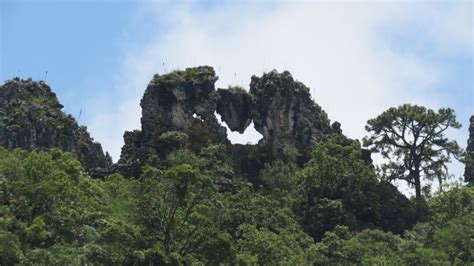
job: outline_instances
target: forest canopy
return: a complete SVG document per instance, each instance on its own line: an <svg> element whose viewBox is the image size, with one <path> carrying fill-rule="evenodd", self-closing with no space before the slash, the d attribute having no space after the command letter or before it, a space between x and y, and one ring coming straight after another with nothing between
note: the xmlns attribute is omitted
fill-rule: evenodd
<svg viewBox="0 0 474 266"><path fill-rule="evenodd" d="M446 129L460 127L452 109L431 110L422 106L406 105L389 109L367 123L368 136L363 142L370 150L363 148L360 142L344 135L338 122L331 123L325 111L313 101L307 87L293 78L290 73L273 71L252 78L249 92L240 88L215 89L216 74L212 67L204 66L155 76L148 86L141 102L142 110L141 130L125 131L121 157L116 163L71 115L66 115L50 87L44 83L16 78L0 87L0 265L216 265L225 264L264 265L466 265L474 260L474 189L472 185L474 118L470 126L471 135L466 152L443 134ZM257 145L230 144L225 129L216 118L217 111L233 131L244 131L252 121L263 137ZM465 183L448 180L447 164L453 156L466 164ZM416 197L408 198L390 182L395 179L405 180L416 187ZM434 191L424 190L416 183L430 179L438 180L444 184ZM390 161L381 167L371 157L372 152L379 152Z"/></svg>
<svg viewBox="0 0 474 266"><path fill-rule="evenodd" d="M464 264L472 261L474 194L473 187L456 187L426 201L426 217L419 219L414 214L414 202L407 199L390 184L378 181L372 168L357 158L360 151L357 141L345 147L340 145L337 136L322 144L314 152L308 165L300 169L290 162L276 161L265 166L260 175L263 185L257 187L230 171L235 185L228 191L219 181L223 173L229 172L231 162L220 152L221 146L211 146L199 154L183 149L173 152L163 163L164 167L147 167L139 178L127 179L117 173L101 179L93 179L86 174L78 161L69 154L56 149L46 152L0 149L0 252L3 264L43 264L54 265L96 263L103 264L230 264L397 264L413 265L428 264Z"/></svg>

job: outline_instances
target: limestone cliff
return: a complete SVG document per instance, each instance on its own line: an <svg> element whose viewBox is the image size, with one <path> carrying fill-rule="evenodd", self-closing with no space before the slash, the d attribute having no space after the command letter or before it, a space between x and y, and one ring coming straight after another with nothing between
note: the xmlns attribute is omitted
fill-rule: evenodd
<svg viewBox="0 0 474 266"><path fill-rule="evenodd" d="M154 155L166 156L175 146L186 147L195 151L213 143L226 145L231 151L235 148L227 139L226 129L220 125L215 116L218 112L230 130L243 133L253 120L256 130L264 136L259 145L264 146L269 159L274 158L284 145L290 144L296 147L300 156L307 159L314 143L333 132L326 114L320 107L312 101L308 88L300 82L294 80L289 72L280 73L273 71L260 77L252 76L249 93L240 88L216 89L214 85L217 79L214 69L207 65L155 76L147 87L141 102L142 114L140 131L126 132L124 136L125 143L119 163L137 169L137 165L143 164ZM170 145L170 141L176 144Z"/></svg>
<svg viewBox="0 0 474 266"><path fill-rule="evenodd" d="M73 154L78 158L86 169L90 169L96 167L105 167L111 164L111 159L108 154L104 155L101 145L93 140L87 131L86 127L79 126L73 117L62 112L63 107L59 102L57 98L48 85L41 81L37 82L30 79L25 80L17 78L6 81L4 85L0 86L0 144L8 149L21 148L28 150L39 149L47 149L56 147Z"/></svg>
<svg viewBox="0 0 474 266"><path fill-rule="evenodd" d="M255 101L254 114L253 119L256 130L263 135L262 144L271 145L292 144L301 151L304 155L308 155L315 142L322 139L326 135L331 133L331 129L327 115L320 106L313 102L310 95L309 88L302 83L294 80L291 74L287 71L279 73L274 70L261 76L263 77L252 76L250 86L250 93L253 97Z"/></svg>
<svg viewBox="0 0 474 266"><path fill-rule="evenodd" d="M198 134L202 132L207 134L205 142L224 142L226 138L225 128L220 126L214 114L216 108L218 96L213 85L217 79L213 67L202 66L204 67L189 68L184 71L176 71L166 75L156 75L149 84L141 101L142 113L142 133L145 141L149 141L167 131L181 131L190 135ZM201 136L195 136L199 138L198 142L205 141Z"/></svg>
<svg viewBox="0 0 474 266"><path fill-rule="evenodd" d="M137 166L143 163L154 155L165 155L176 146L185 145L192 150L196 151L203 147L213 143L228 143L226 135L226 129L220 125L214 114L217 108L218 95L214 86L217 77L212 67L204 66L193 68L189 68L183 71L176 71L163 75L155 75L147 87L141 102L142 111L141 126L141 131L125 132L124 137L124 144L119 164L126 165L136 170L127 173L132 175L136 174ZM182 139L183 143L178 144ZM175 145L170 145L172 141Z"/></svg>

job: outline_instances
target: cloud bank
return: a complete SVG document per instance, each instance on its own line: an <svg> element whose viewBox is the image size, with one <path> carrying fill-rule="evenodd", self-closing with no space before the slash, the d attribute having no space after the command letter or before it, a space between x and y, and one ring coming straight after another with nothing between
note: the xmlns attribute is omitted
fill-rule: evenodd
<svg viewBox="0 0 474 266"><path fill-rule="evenodd" d="M113 85L116 100L102 116L96 117L89 123L91 131L112 155L114 159L118 159L123 142L122 135L125 130L139 129L140 110L139 101L153 73L163 73L192 66L209 65L214 67L219 77L216 87L238 85L248 88L251 75L260 75L273 69L280 71L289 70L295 78L310 87L313 99L326 110L331 120L341 122L344 133L353 138L362 138L365 134L364 127L368 119L374 117L389 107L408 102L436 108L444 106L436 88L443 78L443 65L432 61L415 51L472 56L473 47L472 20L472 4L468 2L450 5L440 4L405 4L357 3L343 4L322 2L274 3L269 2L251 3L226 3L220 6L206 5L190 2L175 4L168 2L146 2L136 14L134 30L140 30L141 25L146 25L148 40L145 44L129 40L123 56L123 63ZM234 134L229 137L234 142L256 142L260 136L249 128L244 137ZM457 136L461 145L465 145L466 136Z"/></svg>

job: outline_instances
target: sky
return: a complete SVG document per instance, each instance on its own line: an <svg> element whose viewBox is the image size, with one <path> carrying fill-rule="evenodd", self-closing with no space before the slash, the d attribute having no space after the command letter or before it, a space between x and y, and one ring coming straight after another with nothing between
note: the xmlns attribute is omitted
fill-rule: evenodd
<svg viewBox="0 0 474 266"><path fill-rule="evenodd" d="M232 84L248 88L252 76L273 70L289 70L295 78L311 88L312 97L328 114L331 121L339 121L345 134L352 138L363 138L366 134L364 127L367 120L375 117L388 108L406 103L419 104L435 109L449 107L454 109L463 128L448 132L448 136L457 140L461 147L466 147L469 116L474 114L474 91L473 68L474 40L473 1L193 1L135 1L105 0L99 1L77 0L0 0L0 78L4 81L17 76L46 81L57 94L64 106L64 111L76 117L80 124L86 125L94 138L117 160L123 143L123 131L140 128L141 111L139 103L147 84L155 73L163 73L192 66L209 65L214 67L219 78L215 86L225 88ZM257 143L260 136L251 126L243 135L232 133L229 138L236 143ZM462 164L456 163L450 167L456 176L462 176Z"/></svg>

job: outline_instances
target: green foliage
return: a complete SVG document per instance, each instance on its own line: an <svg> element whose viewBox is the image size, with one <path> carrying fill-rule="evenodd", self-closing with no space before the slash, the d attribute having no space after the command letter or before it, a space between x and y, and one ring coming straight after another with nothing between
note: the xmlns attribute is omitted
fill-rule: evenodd
<svg viewBox="0 0 474 266"><path fill-rule="evenodd" d="M398 255L402 241L401 238L390 233L386 233L379 230L364 230L347 241L344 246L344 249L346 253L346 260L350 261L353 263L359 263L367 265L376 264L383 264L400 265L401 261Z"/></svg>
<svg viewBox="0 0 474 266"><path fill-rule="evenodd" d="M290 209L281 206L280 202L255 192L249 183L238 184L239 188L237 193L225 193L220 195L219 200L221 207L221 227L231 236L232 242L237 244L234 248L236 253L233 257L242 263L250 264L255 263L268 265L280 263L284 261L288 264L305 264L309 263L310 259L308 247L313 243L312 239L304 232L292 213Z"/></svg>
<svg viewBox="0 0 474 266"><path fill-rule="evenodd" d="M168 131L162 134L161 134L157 144L158 150L163 154L167 154L185 147L186 144L189 136L182 132L178 131Z"/></svg>
<svg viewBox="0 0 474 266"><path fill-rule="evenodd" d="M421 177L430 180L436 179L440 182L449 176L446 164L450 162L452 154L457 158L461 156L462 152L456 141L450 140L445 136L445 131L451 128L459 129L462 125L456 120L455 111L449 108L440 109L436 112L421 106L405 104L398 107L389 109L377 117L368 121L365 129L372 134L364 139L364 145L371 147L372 151L378 152L389 161L381 166L381 174L383 179L389 181L397 179L404 180L415 187L417 199L422 196Z"/></svg>
<svg viewBox="0 0 474 266"><path fill-rule="evenodd" d="M407 237L412 240L420 243L426 247L442 250L452 264L460 264L474 260L474 254L472 250L474 235L473 223L474 215L474 188L471 186L460 189L454 189L436 198L434 198L429 202L430 218L427 222L417 224L412 230L406 233Z"/></svg>
<svg viewBox="0 0 474 266"><path fill-rule="evenodd" d="M211 208L204 203L212 199L212 194L216 189L212 182L211 178L200 173L199 169L195 169L190 165L184 164L172 168L163 172L156 169L149 168L145 171L143 180L140 185L139 192L139 212L143 213L140 218L139 223L142 229L142 234L148 236L143 239L147 242L159 244L167 255L175 252L181 255L186 255L191 250L199 248L199 244L214 234L212 227L212 223L210 214Z"/></svg>
<svg viewBox="0 0 474 266"><path fill-rule="evenodd" d="M301 175L298 194L305 195L300 206L296 206L299 211L304 226L311 236L320 239L326 231L330 231L338 225L345 225L352 229L358 229L377 224L380 219L380 210L383 205L378 199L376 188L378 182L373 169L362 160L360 144L356 141L347 142L343 136L334 134L331 138L315 147L311 160L301 172Z"/></svg>
<svg viewBox="0 0 474 266"><path fill-rule="evenodd" d="M234 85L230 85L228 88L228 90L237 92L242 93L247 93L247 91L243 88L239 86Z"/></svg>
<svg viewBox="0 0 474 266"><path fill-rule="evenodd" d="M413 205L390 184L378 181L372 167L362 160L360 144L336 134L316 146L310 161L303 169L285 157L266 164L259 174L261 185L250 183L238 174L235 163L222 145L212 145L204 148L197 154L185 149L176 149L153 166L144 167L141 176L129 180L117 173L98 180L86 176L80 163L70 154L57 150L45 152L0 149L0 255L2 265L81 265L88 264L111 265L214 265L222 264L297 265L464 265L473 260L472 247L473 232L474 192L473 187L457 187L429 199L426 206L428 213L425 221L408 230L415 221Z"/></svg>
<svg viewBox="0 0 474 266"><path fill-rule="evenodd" d="M235 175L234 170L233 163L227 154L226 147L223 145L211 145L204 148L200 151L200 156L202 160L201 166L208 175L212 175L218 178L222 177L231 178Z"/></svg>
<svg viewBox="0 0 474 266"><path fill-rule="evenodd" d="M161 83L164 84L177 84L175 83L181 84L187 82L191 84L198 84L214 82L217 78L215 76L215 72L212 67L206 66L202 66L198 67L192 68L187 68L184 70L176 70L170 73L163 75L155 74L151 82L157 84Z"/></svg>
<svg viewBox="0 0 474 266"><path fill-rule="evenodd" d="M254 225L244 224L238 228L238 232L241 236L236 244L239 251L237 259L240 263L249 264L253 264L274 265L278 264L289 265L304 264L308 263L308 259L304 249L300 245L300 241L294 233L286 231L273 232L267 228L258 228Z"/></svg>
<svg viewBox="0 0 474 266"><path fill-rule="evenodd" d="M120 201L114 202L112 198L117 199L123 197L118 195L124 193L117 188L116 181L111 178L105 187L102 181L94 180L84 175L80 163L69 154L56 150L46 153L33 151L29 153L18 150L10 152L0 148L0 175L2 187L1 216L1 235L7 239L2 245L2 259L8 262L20 261L26 264L82 264L89 258L96 258L94 247L100 246L100 250L109 258L114 256L120 259L101 260L113 263L125 261L120 258L127 254L123 249L117 249L122 245L127 248L131 246L121 236L130 232L120 233L124 230L133 231L133 225L120 219L126 216L118 208ZM138 233L134 235L138 240Z"/></svg>
<svg viewBox="0 0 474 266"><path fill-rule="evenodd" d="M12 265L18 263L23 257L23 253L21 247L21 243L17 235L11 232L5 230L6 224L4 218L0 218L2 223L0 225L2 229L0 231L0 252L1 260L2 264L8 265Z"/></svg>
<svg viewBox="0 0 474 266"><path fill-rule="evenodd" d="M297 198L295 198L295 189L298 183L296 175L296 167L292 164L286 164L279 160L278 160L270 164L265 165L264 169L261 170L260 175L265 187L265 194L281 202L282 206L291 208Z"/></svg>

